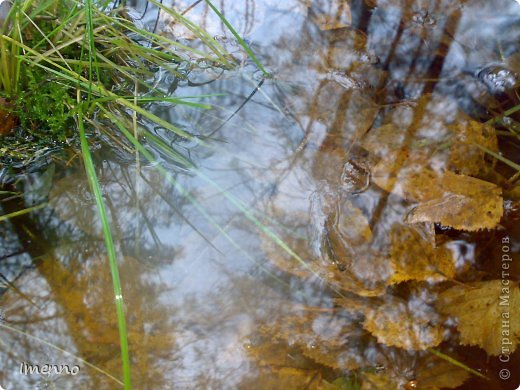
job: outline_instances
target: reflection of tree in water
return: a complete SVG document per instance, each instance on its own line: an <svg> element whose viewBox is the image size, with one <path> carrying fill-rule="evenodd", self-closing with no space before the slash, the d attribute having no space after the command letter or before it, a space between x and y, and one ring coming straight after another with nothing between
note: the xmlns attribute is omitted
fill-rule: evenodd
<svg viewBox="0 0 520 390"><path fill-rule="evenodd" d="M119 338L111 277L104 251L104 245L96 219L96 211L92 199L85 199L88 183L70 175L54 188L50 196L50 206L35 219L24 216L14 219L12 224L3 223L5 251L15 253L20 242L24 243L25 256L10 256L10 262L3 261L1 270L14 284L2 294L0 305L5 311L8 324L40 338L76 355L116 377L121 378ZM167 373L176 360L175 333L174 324L169 321L169 307L159 301L168 287L154 276L158 264L171 262L180 252L178 243L157 241L155 231L179 218L182 202L174 203L178 209L172 210L171 205L158 198L157 190L168 193L168 186L149 185L135 186L130 173L136 174L134 170L105 163L111 179L101 179L110 204L117 210L117 230L122 252L141 254L141 260L126 256L120 262L122 285L127 306L127 328L133 368L135 373L134 384L138 387L164 388L171 379ZM24 380L16 377L20 362L36 364L80 364L81 375L69 378L59 377L58 384L69 379L74 383L86 383L91 387L115 385L111 379L33 339L3 329L3 370L5 383L20 383ZM1 203L5 211L20 209L20 203L16 199ZM49 248L48 240L57 238L59 242ZM33 376L25 379L34 384L38 380ZM146 205L146 210L138 205Z"/></svg>
<svg viewBox="0 0 520 390"><path fill-rule="evenodd" d="M238 167L245 179L242 187L263 211L278 221L277 232L304 260L319 263L312 271L333 286L360 293L360 286L329 282L344 279L354 269L355 277L371 283L376 278L388 279L384 289L371 289L376 296L388 291L380 304L385 310L365 312L365 326L381 343L422 350L442 342L436 305L426 305L429 309L417 317L412 314L425 298L419 299L406 288L419 282L429 300L435 301L438 287L434 282L457 279L467 281L483 277L469 263L485 261L474 257L474 249L479 247L478 236L450 229L473 231L496 227L502 215L502 198L499 186L505 183L502 173L492 172L484 153L473 144L478 143L497 152L495 132L468 117L463 111L482 116L484 107L499 111L518 102L513 94L497 94L497 88L490 88L479 68L490 62L502 60L498 40L488 39L483 47L476 47L470 33L479 22L472 15L480 14L478 1L463 9L453 2L383 1L362 3L353 1L353 28L324 29L310 15L320 13L319 2L311 2L308 16L292 15L292 31L286 30L270 42L278 56L267 54L271 68L279 70L275 80L267 82L262 88L275 104L263 102L258 95L239 113L244 122L262 121L253 137L274 152L255 156ZM345 196L352 206L368 218L363 225L371 230L373 238L357 248L353 263L344 260L352 253L337 246L338 239L330 239L327 223L334 209L344 210ZM397 373L366 379L376 388L393 384L404 385L415 376L431 386L458 386L458 381L429 383L424 367L434 368L441 378L451 366L431 364L421 351L415 355L420 363L407 362L413 369L404 383ZM311 278L313 274L268 238L267 256L286 273ZM308 211L312 192L328 187L319 185L324 180L328 183L333 201L313 216ZM377 175L362 194L353 194L346 186L355 187L357 178L344 171L347 162L353 171L373 170ZM333 251L341 253L342 265L319 249L324 244L315 238L323 234L329 237ZM515 35L505 37L508 56L519 50ZM377 323L398 323L397 328L378 329ZM222 137L232 137L232 130L223 128ZM444 197L443 189L451 193L451 198ZM232 81L219 84L233 88ZM498 1L506 12L510 6ZM346 223L341 229L356 229ZM328 257L336 269L325 263ZM249 168L250 160L257 165Z"/></svg>

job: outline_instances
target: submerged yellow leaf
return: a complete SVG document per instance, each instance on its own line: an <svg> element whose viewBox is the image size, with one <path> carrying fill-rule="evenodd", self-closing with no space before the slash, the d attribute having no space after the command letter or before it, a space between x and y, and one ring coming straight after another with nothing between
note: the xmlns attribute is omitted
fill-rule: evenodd
<svg viewBox="0 0 520 390"><path fill-rule="evenodd" d="M477 146L483 146L488 149L497 152L498 148L497 138L494 129L487 125L472 120L468 119L453 124L448 127L448 135L445 146L444 152L449 162L447 168L452 171L462 174L476 176L483 173L486 169L485 152Z"/></svg>
<svg viewBox="0 0 520 390"><path fill-rule="evenodd" d="M428 307L425 309L417 310L415 299L407 302L395 300L391 300L372 310L367 311L366 318L364 325L365 329L374 335L380 343L408 350L423 350L437 345L441 343L443 339L443 330L439 323L437 315L433 309Z"/></svg>
<svg viewBox="0 0 520 390"><path fill-rule="evenodd" d="M259 366L284 366L288 367L290 366L299 365L299 359L296 358L297 348L291 347L285 342L273 342L270 340L255 340L255 342L246 341L243 345L243 348L247 356Z"/></svg>
<svg viewBox="0 0 520 390"><path fill-rule="evenodd" d="M406 199L415 201L419 204L408 217L407 222L411 223L426 222L433 222L457 229L472 231L495 228L503 214L503 201L500 188L493 184L468 176L456 174L448 171L441 173L419 166L410 166L400 169L394 164L385 159L378 164L373 171L373 178L376 184L385 190L396 194Z"/></svg>
<svg viewBox="0 0 520 390"><path fill-rule="evenodd" d="M364 362L360 355L358 340L365 333L359 325L359 314L338 311L327 313L323 313L312 311L303 311L290 314L269 323L264 324L259 328L260 334L273 343L287 343L290 347L299 349L303 355L320 364L336 369L355 369L361 367Z"/></svg>
<svg viewBox="0 0 520 390"><path fill-rule="evenodd" d="M322 374L315 370L308 370L289 367L263 367L259 374L245 380L243 380L238 388L241 389L249 389L253 388L262 389L299 389L320 390L322 381L321 375Z"/></svg>
<svg viewBox="0 0 520 390"><path fill-rule="evenodd" d="M481 347L490 355L508 354L513 352L517 347L520 337L520 289L518 283L506 279L472 283L462 286L458 285L450 288L442 293L438 302L438 309L445 314L456 318L458 322L457 328L461 337L461 344Z"/></svg>
<svg viewBox="0 0 520 390"><path fill-rule="evenodd" d="M445 247L435 248L432 243L423 238L417 229L413 227L398 224L394 224L391 229L390 233L391 245L391 262L394 269L394 273L392 277L392 283L398 283L410 280L425 281L440 281L452 278L455 274L455 262L452 252Z"/></svg>
<svg viewBox="0 0 520 390"><path fill-rule="evenodd" d="M285 243L297 254L299 258L281 248L270 237L263 237L263 248L267 256L272 263L284 271L302 278L318 278L335 288L354 292L359 295L368 296L383 295L393 272L386 256L370 250L370 242L372 235L368 221L361 211L345 198L338 203L333 202L332 210L325 222L324 231L319 233L319 238L313 237L312 222L308 215L299 214L285 216L282 210L279 216L285 226L295 233L291 236L287 232L280 234ZM319 245L321 253L313 253L313 240L321 240ZM323 205L317 205L320 210Z"/></svg>
<svg viewBox="0 0 520 390"><path fill-rule="evenodd" d="M456 121L449 123L442 123L443 118L435 117L425 114L423 104L421 104L414 110L418 117L418 122L406 126L389 123L370 130L362 140L361 145L373 155L382 158L386 158L390 155L395 156L400 168L412 166L418 166L433 169L439 172L449 171L460 174L478 176L485 173L488 169L486 154L479 145L496 152L498 148L496 135L493 129L486 125L470 119L464 114L459 114Z"/></svg>
<svg viewBox="0 0 520 390"><path fill-rule="evenodd" d="M424 222L437 222L445 226L452 227L459 230L476 231L482 229L492 229L496 227L500 221L503 214L503 201L500 195L501 190L498 187L486 189L482 187L477 192L471 195L467 194L449 194L442 198L429 201L418 205L408 216L407 221L411 223Z"/></svg>

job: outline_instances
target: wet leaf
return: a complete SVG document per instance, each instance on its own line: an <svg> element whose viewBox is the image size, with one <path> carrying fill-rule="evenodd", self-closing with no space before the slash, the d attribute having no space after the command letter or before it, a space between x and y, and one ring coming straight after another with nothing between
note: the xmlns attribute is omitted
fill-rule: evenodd
<svg viewBox="0 0 520 390"><path fill-rule="evenodd" d="M16 117L12 113L8 111L9 104L4 98L0 97L0 136L7 134L13 129L16 123Z"/></svg>
<svg viewBox="0 0 520 390"><path fill-rule="evenodd" d="M351 201L345 198L341 198L337 200L334 208L327 218L326 225L326 230L332 245L336 250L336 255L341 258L347 257L348 253L341 253L346 248L354 248L367 243L372 239L372 233L367 219L359 208L353 205Z"/></svg>
<svg viewBox="0 0 520 390"><path fill-rule="evenodd" d="M264 389L303 389L318 390L322 381L320 372L313 370L306 370L289 367L266 367L261 370L260 374L253 379L242 381L238 389L249 389L253 388Z"/></svg>
<svg viewBox="0 0 520 390"><path fill-rule="evenodd" d="M350 226L347 218L341 220L340 225L347 230L344 235L334 232L329 236L325 230L316 232L317 226L324 226L306 215L296 213L291 216L284 216L283 212L279 213L278 218L287 229L285 233L280 235L284 242L298 255L300 260L281 248L269 237L263 237L263 248L272 263L284 271L302 278L319 278L334 288L351 291L364 296L376 296L384 293L391 275L392 270L387 258L379 253L372 252L366 244L371 235L368 222L359 209L353 207L351 211L345 210L345 215L356 216L355 223ZM339 207L348 207L348 202ZM286 234L289 229L294 234ZM315 244L319 251L314 252ZM334 217L330 217L329 221L334 221ZM334 201L331 207L335 208ZM334 227L334 222L329 224Z"/></svg>
<svg viewBox="0 0 520 390"><path fill-rule="evenodd" d="M448 126L448 134L446 138L444 153L438 155L440 156L445 155L448 162L447 169L457 173L474 176L477 176L485 173L487 165L485 158L485 152L476 145L479 145L495 152L498 152L498 142L494 129L484 124L475 121L468 118L464 120Z"/></svg>
<svg viewBox="0 0 520 390"><path fill-rule="evenodd" d="M400 107L398 111L398 118L391 122L370 130L360 144L373 155L383 158L393 155L399 159L400 166L423 166L439 172L450 171L461 174L473 176L479 176L485 174L489 169L485 153L478 145L482 146L494 152L498 151L497 137L494 129L487 125L473 120L456 108L452 109L451 115L447 115L446 101L431 95L425 95L416 103L415 107ZM413 118L413 120L404 120L403 118Z"/></svg>
<svg viewBox="0 0 520 390"><path fill-rule="evenodd" d="M520 337L520 296L520 289L517 283L506 279L472 283L462 286L455 286L450 288L442 293L438 302L438 309L445 314L456 318L458 322L457 326L461 339L461 344L481 347L490 355L498 355L504 352L501 347L507 348L506 353L512 353L517 347Z"/></svg>
<svg viewBox="0 0 520 390"><path fill-rule="evenodd" d="M359 325L360 315L343 311L339 312L323 313L307 311L293 313L261 326L259 330L262 335L270 340L278 343L285 342L290 346L299 348L303 354L318 363L336 369L354 369L363 365L363 360L360 354L359 339L365 334Z"/></svg>
<svg viewBox="0 0 520 390"><path fill-rule="evenodd" d="M408 217L407 221L411 223L424 222L437 222L445 226L461 230L474 231L484 229L494 229L500 221L503 214L503 202L498 187L490 191L484 191L474 197L457 194L451 194L441 199L438 199L423 203L416 207Z"/></svg>
<svg viewBox="0 0 520 390"><path fill-rule="evenodd" d="M385 160L377 164L372 173L375 183L386 191L394 193L406 199L420 203L407 218L408 223L433 222L458 229L472 231L495 228L503 214L503 201L501 195L501 189L495 185L469 176L455 174L451 172L438 173L430 169L419 166L410 166L399 169L389 161Z"/></svg>
<svg viewBox="0 0 520 390"><path fill-rule="evenodd" d="M246 342L243 347L248 357L255 361L256 364L262 367L265 366L277 366L298 367L302 366L302 359L299 359L297 354L301 352L297 348L289 346L286 342L274 342L268 338L263 340L255 340L255 342Z"/></svg>
<svg viewBox="0 0 520 390"><path fill-rule="evenodd" d="M423 389L432 390L448 388L454 388L462 385L470 376L469 372L446 361L432 356L430 356L425 358L420 364L416 380L418 389Z"/></svg>
<svg viewBox="0 0 520 390"><path fill-rule="evenodd" d="M388 124L385 124L379 127L370 129L370 130L361 141L361 145L373 155L380 157L388 156L389 154L397 152L407 145L407 129L403 126L397 126L392 123Z"/></svg>
<svg viewBox="0 0 520 390"><path fill-rule="evenodd" d="M390 232L391 248L390 252L392 265L394 269L394 273L392 277L392 283L398 283L409 280L426 281L440 281L452 278L456 274L455 262L451 251L444 247L435 248L433 243L422 237L420 233L415 227L398 224L394 224Z"/></svg>
<svg viewBox="0 0 520 390"><path fill-rule="evenodd" d="M373 309L367 310L366 317L364 324L365 329L374 335L380 343L408 350L424 350L430 347L436 346L442 342L443 338L443 330L440 324L439 318L434 309L416 299L411 299L407 302L396 299L391 299L383 304Z"/></svg>

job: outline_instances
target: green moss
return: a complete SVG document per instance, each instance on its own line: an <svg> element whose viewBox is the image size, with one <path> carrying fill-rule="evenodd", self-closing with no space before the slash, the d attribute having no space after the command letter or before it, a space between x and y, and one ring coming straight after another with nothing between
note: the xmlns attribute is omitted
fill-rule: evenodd
<svg viewBox="0 0 520 390"><path fill-rule="evenodd" d="M19 118L21 127L25 132L45 137L51 135L57 141L64 141L72 135L74 122L70 110L74 105L74 101L70 94L70 90L69 86L49 78L42 70L26 67L22 75L21 82L24 87L16 101L16 111Z"/></svg>

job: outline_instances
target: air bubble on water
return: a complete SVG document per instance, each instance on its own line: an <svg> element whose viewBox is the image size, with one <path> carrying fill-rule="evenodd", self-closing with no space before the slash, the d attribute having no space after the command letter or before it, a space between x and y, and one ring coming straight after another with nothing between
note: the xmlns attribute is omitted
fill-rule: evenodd
<svg viewBox="0 0 520 390"><path fill-rule="evenodd" d="M368 169L362 163L358 163L350 160L344 164L343 170L341 176L341 180L342 186L347 192L352 193L360 193L365 191L369 187L370 181L370 173Z"/></svg>
<svg viewBox="0 0 520 390"><path fill-rule="evenodd" d="M492 94L502 93L513 88L518 82L518 74L500 64L491 64L477 70L476 74L476 78L484 84Z"/></svg>
<svg viewBox="0 0 520 390"><path fill-rule="evenodd" d="M421 10L413 14L412 19L413 22L419 25L427 27L432 27L436 25L436 19L425 10Z"/></svg>

